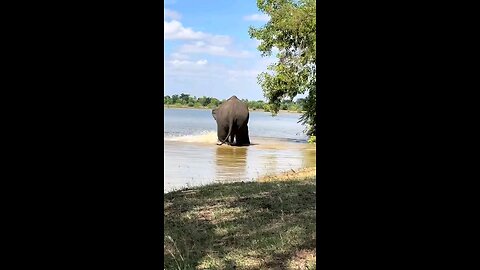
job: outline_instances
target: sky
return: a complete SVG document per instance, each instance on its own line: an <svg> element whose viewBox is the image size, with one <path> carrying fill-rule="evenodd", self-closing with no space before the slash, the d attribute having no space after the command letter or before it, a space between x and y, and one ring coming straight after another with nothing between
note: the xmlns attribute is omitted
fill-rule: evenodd
<svg viewBox="0 0 480 270"><path fill-rule="evenodd" d="M226 99L234 95L241 99L258 100L265 100L262 89L257 82L257 75L266 70L267 65L276 61L273 53L271 57L262 57L256 47L260 44L258 40L251 39L248 33L249 26L260 27L268 21L268 17L259 11L256 5L256 0L164 0L164 95L170 95L184 93L197 97L206 96Z"/></svg>

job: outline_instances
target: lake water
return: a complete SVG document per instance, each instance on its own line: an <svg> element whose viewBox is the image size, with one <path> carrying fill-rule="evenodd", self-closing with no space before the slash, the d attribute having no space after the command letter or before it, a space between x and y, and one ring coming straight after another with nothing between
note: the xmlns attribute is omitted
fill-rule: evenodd
<svg viewBox="0 0 480 270"><path fill-rule="evenodd" d="M249 132L252 145L248 146L236 147L225 145L217 146L216 123L211 114L211 110L203 109L164 109L164 192L166 192L184 187L200 185L215 182L250 181L264 175L277 173L293 169L316 166L316 145L306 143L308 137L303 133L304 127L298 121L300 114L292 113L281 113L273 118L270 113L250 111Z"/></svg>

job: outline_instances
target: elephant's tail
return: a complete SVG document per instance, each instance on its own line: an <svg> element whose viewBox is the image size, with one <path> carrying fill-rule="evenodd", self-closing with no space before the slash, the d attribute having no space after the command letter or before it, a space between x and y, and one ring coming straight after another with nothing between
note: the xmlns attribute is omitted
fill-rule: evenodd
<svg viewBox="0 0 480 270"><path fill-rule="evenodd" d="M230 120L228 133L226 137L219 145L221 145L225 143L227 140L228 142L228 140L231 135L233 127L233 119L231 122Z"/></svg>

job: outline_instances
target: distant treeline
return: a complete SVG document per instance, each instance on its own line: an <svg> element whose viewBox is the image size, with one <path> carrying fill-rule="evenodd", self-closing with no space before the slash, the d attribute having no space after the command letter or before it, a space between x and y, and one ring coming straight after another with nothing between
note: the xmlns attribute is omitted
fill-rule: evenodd
<svg viewBox="0 0 480 270"><path fill-rule="evenodd" d="M197 97L182 93L181 95L164 96L164 105L169 105L175 107L182 107L205 108L216 108L226 100L220 100L216 98L203 96L198 98ZM284 110L302 112L305 104L305 99L299 98L295 101L285 100L281 102L280 110ZM260 109L258 110L270 111L269 104L261 100L255 101L250 101L247 99L243 99L241 100L247 104L249 109L254 110Z"/></svg>

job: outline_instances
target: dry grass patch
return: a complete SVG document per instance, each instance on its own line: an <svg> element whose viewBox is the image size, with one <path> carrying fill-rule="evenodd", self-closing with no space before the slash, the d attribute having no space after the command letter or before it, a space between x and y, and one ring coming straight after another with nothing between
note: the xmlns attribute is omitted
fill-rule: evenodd
<svg viewBox="0 0 480 270"><path fill-rule="evenodd" d="M279 174L266 175L262 177L261 177L257 180L261 182L278 181L304 181L307 179L316 180L316 167L309 167L311 168L306 168L298 170L294 170L292 169Z"/></svg>
<svg viewBox="0 0 480 270"><path fill-rule="evenodd" d="M297 267L312 267L311 258L315 256L316 215L315 210L315 180L308 178L303 180L216 184L165 194L164 205L165 210L164 229L165 248L164 257L164 269L310 269Z"/></svg>

